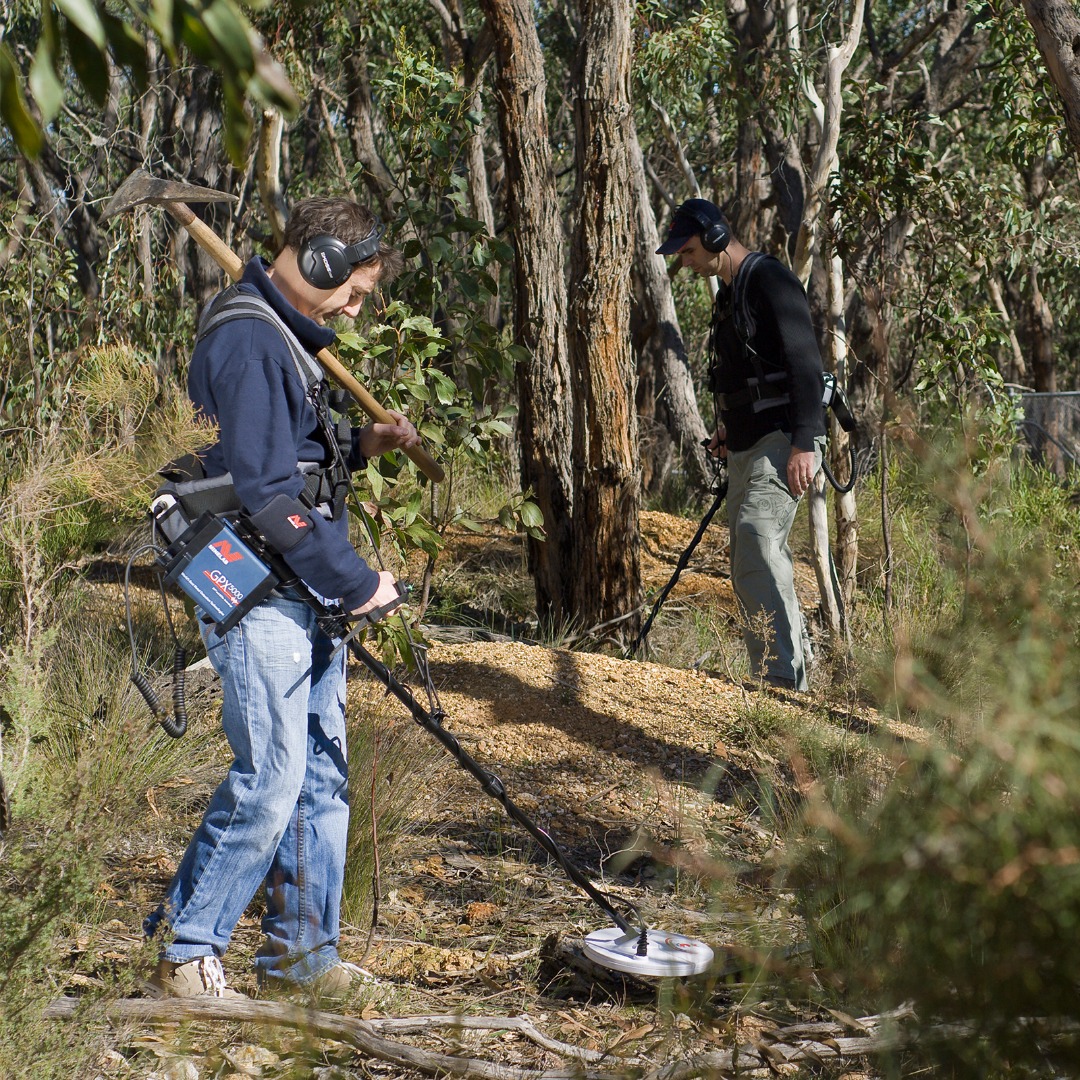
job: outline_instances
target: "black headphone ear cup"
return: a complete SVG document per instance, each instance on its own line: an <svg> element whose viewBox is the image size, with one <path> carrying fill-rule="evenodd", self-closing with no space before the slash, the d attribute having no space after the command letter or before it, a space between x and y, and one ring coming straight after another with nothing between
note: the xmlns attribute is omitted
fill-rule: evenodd
<svg viewBox="0 0 1080 1080"><path fill-rule="evenodd" d="M723 221L717 221L709 224L708 228L701 234L702 245L708 252L717 253L724 251L729 244L731 236L729 226Z"/></svg>
<svg viewBox="0 0 1080 1080"><path fill-rule="evenodd" d="M324 290L336 289L348 280L352 272L352 265L346 255L346 246L335 237L323 234L312 238L302 245L297 257L298 267L304 280L316 288Z"/></svg>

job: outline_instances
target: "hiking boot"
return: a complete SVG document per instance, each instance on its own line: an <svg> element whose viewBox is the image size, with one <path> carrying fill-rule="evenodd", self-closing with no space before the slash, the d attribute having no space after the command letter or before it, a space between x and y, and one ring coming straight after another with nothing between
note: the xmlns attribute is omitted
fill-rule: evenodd
<svg viewBox="0 0 1080 1080"><path fill-rule="evenodd" d="M795 679L766 673L763 677L764 685L797 693Z"/></svg>
<svg viewBox="0 0 1080 1080"><path fill-rule="evenodd" d="M371 974L357 965L344 961L340 961L309 982L298 983L283 977L273 977L265 974L260 968L257 975L260 995L299 1001L343 1000L361 985L376 982Z"/></svg>
<svg viewBox="0 0 1080 1080"><path fill-rule="evenodd" d="M155 973L148 979L151 988L164 995L181 998L212 997L230 999L243 999L247 996L226 986L225 976L220 960L215 956L211 955L176 964L162 958Z"/></svg>

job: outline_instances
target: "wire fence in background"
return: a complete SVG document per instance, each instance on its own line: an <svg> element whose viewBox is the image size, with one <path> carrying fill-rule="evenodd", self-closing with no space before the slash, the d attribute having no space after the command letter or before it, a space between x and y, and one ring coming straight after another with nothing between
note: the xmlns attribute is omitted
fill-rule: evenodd
<svg viewBox="0 0 1080 1080"><path fill-rule="evenodd" d="M1021 414L1019 428L1028 446L1029 453L1033 460L1060 475L1071 469L1080 467L1080 391L1052 392L1035 392L1015 387L1012 391L1017 400Z"/></svg>

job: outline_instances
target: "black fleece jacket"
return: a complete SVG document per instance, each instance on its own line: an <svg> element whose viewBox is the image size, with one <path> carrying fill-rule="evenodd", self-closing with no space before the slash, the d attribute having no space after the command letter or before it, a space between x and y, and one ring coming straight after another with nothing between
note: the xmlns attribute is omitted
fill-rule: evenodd
<svg viewBox="0 0 1080 1080"><path fill-rule="evenodd" d="M735 297L744 287L750 316L748 346L756 352L766 372L784 371L788 379L776 393L788 393L789 403L755 412L751 405L721 410L721 419L727 430L726 440L729 450L745 451L772 431L781 430L789 435L793 446L801 450L813 450L815 438L826 434L822 401L822 363L811 319L806 295L797 277L773 256L744 260L732 286L722 286L715 301L713 330L711 341L713 352L713 390L728 395L742 391L756 374L752 359L736 329ZM738 280L749 268L749 277L744 281Z"/></svg>

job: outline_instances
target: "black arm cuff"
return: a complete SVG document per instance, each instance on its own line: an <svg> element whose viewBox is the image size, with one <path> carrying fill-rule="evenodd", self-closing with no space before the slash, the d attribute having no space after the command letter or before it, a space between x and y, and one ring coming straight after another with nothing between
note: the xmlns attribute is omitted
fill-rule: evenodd
<svg viewBox="0 0 1080 1080"><path fill-rule="evenodd" d="M307 507L297 499L293 499L284 494L277 494L260 512L248 516L251 523L265 538L269 545L280 554L285 554L297 547L314 529Z"/></svg>

